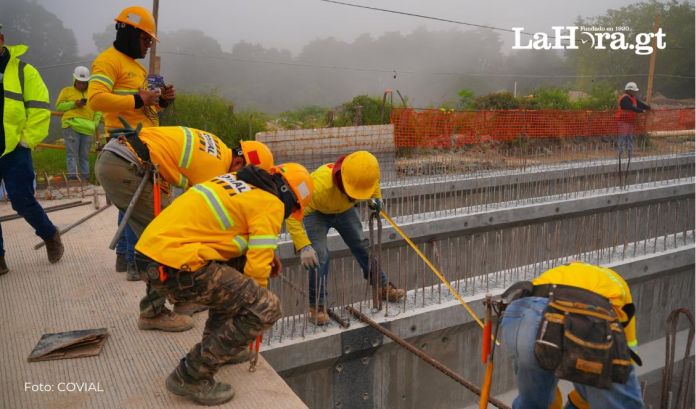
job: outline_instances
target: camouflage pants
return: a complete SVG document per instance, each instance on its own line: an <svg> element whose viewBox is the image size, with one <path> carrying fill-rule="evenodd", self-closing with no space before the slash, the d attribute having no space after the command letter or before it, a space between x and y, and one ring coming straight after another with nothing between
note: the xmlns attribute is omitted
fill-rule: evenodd
<svg viewBox="0 0 696 409"><path fill-rule="evenodd" d="M195 345L186 356L186 364L192 376L199 378L210 378L216 373L219 367L245 348L254 339L281 317L281 307L278 299L272 292L260 286L253 280L226 264L213 262L192 273L182 272L173 274L164 284L152 279L151 285L159 291L165 291L168 297L175 302L192 302L209 306L209 313L201 342ZM157 268L156 264L151 264L148 269ZM150 272L149 277L156 276Z"/></svg>

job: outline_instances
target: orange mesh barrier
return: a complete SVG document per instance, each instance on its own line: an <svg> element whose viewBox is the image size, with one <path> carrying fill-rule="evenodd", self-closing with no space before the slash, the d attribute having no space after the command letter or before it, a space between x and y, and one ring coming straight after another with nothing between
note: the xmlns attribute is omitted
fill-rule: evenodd
<svg viewBox="0 0 696 409"><path fill-rule="evenodd" d="M427 110L416 110L408 108L394 108L391 113L391 122L394 126L394 140L397 148L453 148L492 140L501 141L511 141L517 138L556 138L616 136L618 132L617 122L614 111L542 110L457 111ZM635 134L660 131L678 131L694 129L694 108L678 109L653 110L637 116Z"/></svg>

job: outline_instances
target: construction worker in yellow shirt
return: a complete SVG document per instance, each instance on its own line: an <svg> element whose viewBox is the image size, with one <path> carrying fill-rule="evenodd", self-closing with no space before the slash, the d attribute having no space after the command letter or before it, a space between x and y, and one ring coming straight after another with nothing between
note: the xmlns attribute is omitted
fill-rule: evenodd
<svg viewBox="0 0 696 409"><path fill-rule="evenodd" d="M95 164L95 173L107 196L118 209L125 211L130 203L145 172L145 167L152 163L156 168L163 186L169 184L184 189L218 175L237 171L246 165L255 165L268 170L273 166L273 155L264 144L254 141L242 141L240 147L231 150L215 135L198 129L183 127L145 127L138 133L131 129L123 129L112 134L112 138L104 147ZM192 328L194 321L189 317L200 308L196 305L185 303L175 304L173 313L165 307L165 298L148 286L146 295L140 302L139 328L144 330L183 331ZM153 180L148 180L127 223L138 237L155 216ZM127 280L139 281L140 277L134 264L128 270ZM166 196L161 202L163 207L168 205Z"/></svg>
<svg viewBox="0 0 696 409"><path fill-rule="evenodd" d="M214 381L214 377L219 368L245 349L249 343L282 316L279 299L267 289L270 276L279 272L279 264L274 262L274 252L283 221L289 217L300 220L312 194L312 180L306 169L299 164L289 163L274 167L269 173L255 166L247 166L235 174L226 174L194 186L174 201L146 228L136 246L136 261L142 277L158 288L160 292L177 301L198 303L209 307L209 314L201 342L192 348L166 380L166 388L171 392L205 405L218 405L233 399L234 391L231 385ZM245 255L245 265L239 270L226 263Z"/></svg>
<svg viewBox="0 0 696 409"><path fill-rule="evenodd" d="M102 117L102 113L92 111L87 105L86 93L88 88L90 74L88 67L79 66L74 69L73 76L73 84L62 89L56 101L56 110L63 112L61 120L66 151L66 161L67 175L70 180L79 178L84 181L89 181L89 153L92 142Z"/></svg>
<svg viewBox="0 0 696 409"><path fill-rule="evenodd" d="M327 237L328 230L333 227L342 238L358 262L366 280L369 274L369 260L367 248L367 242L364 238L362 226L356 207L359 201L370 200L369 206L378 213L382 208L380 185L380 170L377 158L368 151L357 151L339 158L337 162L323 165L311 174L315 189L312 200L305 210L304 225L296 220L289 219L286 224L296 250L300 253L302 265L309 270L309 292L310 320L318 325L325 325L329 320L325 305L329 260ZM382 270L380 274L381 295L384 300L397 301L403 297L406 291L397 288L388 279Z"/></svg>
<svg viewBox="0 0 696 409"><path fill-rule="evenodd" d="M112 46L99 54L92 64L92 72L87 96L89 109L103 112L106 132L121 127L119 115L135 126L140 124L144 127L159 126L158 112L172 103L176 97L176 90L172 84L156 87L150 87L148 81L148 72L137 60L145 57L153 41L157 41L157 30L154 17L147 9L133 5L122 10L115 19L116 38ZM127 271L128 264L134 263L134 245L137 240L133 231L127 226L116 248L116 271L120 272ZM118 223L122 219L123 213L119 212Z"/></svg>
<svg viewBox="0 0 696 409"><path fill-rule="evenodd" d="M548 270L532 281L516 283L502 295L508 304L502 316L500 327L502 346L513 359L513 366L517 382L518 394L512 405L513 409L544 409L560 406L560 393L555 391L559 378L573 382L575 389L570 395L566 408L640 409L644 407L640 387L632 362L641 363L639 358L630 348L636 346L635 309L628 285L620 275L610 269L581 262L572 262Z"/></svg>

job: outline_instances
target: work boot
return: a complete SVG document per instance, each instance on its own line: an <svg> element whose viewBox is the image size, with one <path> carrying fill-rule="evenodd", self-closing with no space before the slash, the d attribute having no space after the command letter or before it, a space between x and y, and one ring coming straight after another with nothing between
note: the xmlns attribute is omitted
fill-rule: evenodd
<svg viewBox="0 0 696 409"><path fill-rule="evenodd" d="M222 363L222 365L233 365L242 363L246 362L250 360L252 356L252 352L247 348L246 348L234 355L228 360Z"/></svg>
<svg viewBox="0 0 696 409"><path fill-rule="evenodd" d="M329 317L325 310L323 306L319 306L318 308L314 307L310 307L309 312L309 321L316 325L321 326L326 325L329 321Z"/></svg>
<svg viewBox="0 0 696 409"><path fill-rule="evenodd" d="M115 268L116 272L126 272L127 270L127 264L128 266L127 260L125 254L116 253L116 259Z"/></svg>
<svg viewBox="0 0 696 409"><path fill-rule="evenodd" d="M232 400L235 394L234 390L231 385L225 383L217 382L212 378L197 379L187 373L185 357L166 380L166 389L175 394L189 399L197 403L208 406L220 405Z"/></svg>
<svg viewBox="0 0 696 409"><path fill-rule="evenodd" d="M406 293L404 289L399 289L394 286L392 282L389 282L386 286L382 287L381 294L381 299L386 300L390 302L396 302L403 298Z"/></svg>
<svg viewBox="0 0 696 409"><path fill-rule="evenodd" d="M127 281L140 281L141 279L135 263L127 263L127 272L126 277Z"/></svg>
<svg viewBox="0 0 696 409"><path fill-rule="evenodd" d="M162 312L153 318L139 316L138 327L141 330L159 330L167 332L181 332L193 328L194 324L193 319L188 316L176 314L166 308L163 308Z"/></svg>
<svg viewBox="0 0 696 409"><path fill-rule="evenodd" d="M55 263L59 261L62 257L64 250L61 240L59 231L57 231L52 238L44 241L47 251L48 259L50 263Z"/></svg>
<svg viewBox="0 0 696 409"><path fill-rule="evenodd" d="M0 256L0 275L3 275L9 272L9 270L7 266L5 261L4 256Z"/></svg>
<svg viewBox="0 0 696 409"><path fill-rule="evenodd" d="M174 304L174 312L181 315L192 316L196 313L208 310L210 308L207 306L191 302L178 302Z"/></svg>

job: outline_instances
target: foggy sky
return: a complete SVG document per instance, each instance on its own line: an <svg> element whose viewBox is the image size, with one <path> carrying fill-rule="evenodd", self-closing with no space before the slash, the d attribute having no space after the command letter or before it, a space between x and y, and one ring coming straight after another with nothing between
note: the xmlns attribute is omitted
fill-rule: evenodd
<svg viewBox="0 0 696 409"><path fill-rule="evenodd" d="M296 54L307 43L317 38L334 37L339 40L351 42L362 33L369 33L375 38L386 32L397 31L406 34L421 26L431 30L470 29L470 27L331 4L314 0L160 0L160 31L172 31L182 29L198 29L219 41L223 49L229 51L234 44L242 40L264 46L287 49ZM617 8L638 2L634 0L597 0L575 1L541 0L489 0L485 2L469 0L346 0L353 3L505 28L521 26L528 31L549 31L552 25L572 25L578 16L591 17L603 14L610 8ZM97 51L92 38L93 33L102 32L122 8L131 5L141 5L151 10L152 1L94 0L36 0L44 7L58 16L75 33L80 54ZM505 44L502 51L507 53L512 45L513 33L500 33Z"/></svg>

